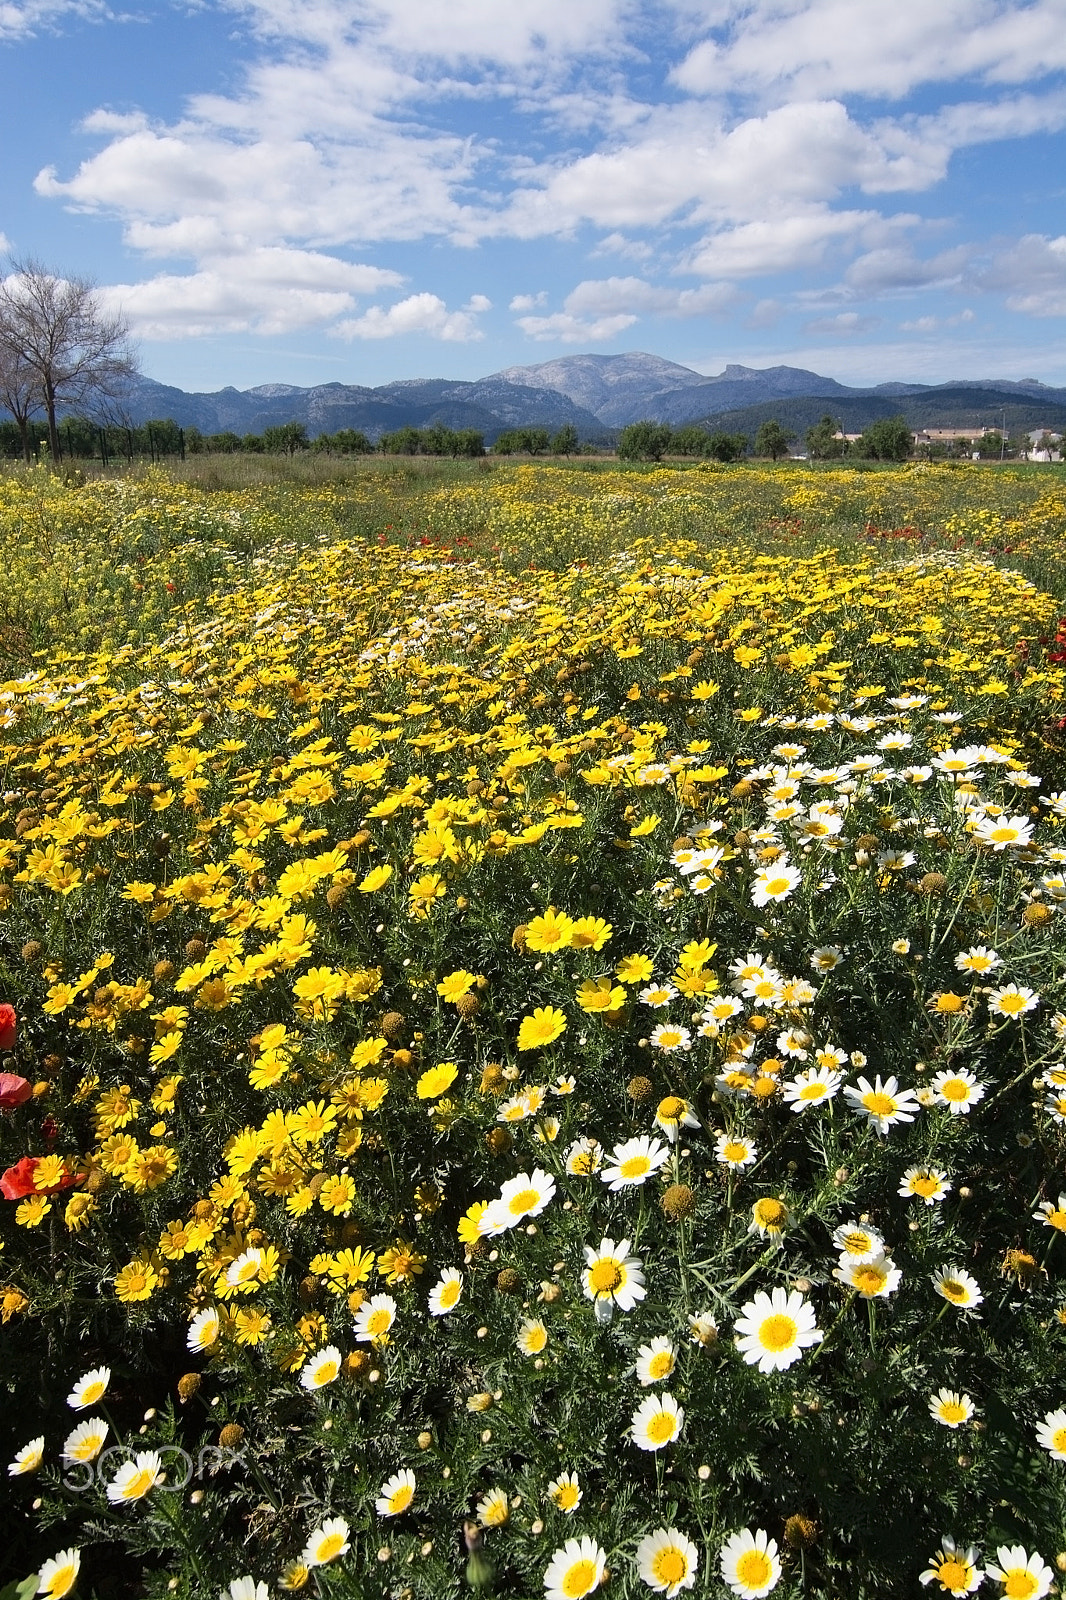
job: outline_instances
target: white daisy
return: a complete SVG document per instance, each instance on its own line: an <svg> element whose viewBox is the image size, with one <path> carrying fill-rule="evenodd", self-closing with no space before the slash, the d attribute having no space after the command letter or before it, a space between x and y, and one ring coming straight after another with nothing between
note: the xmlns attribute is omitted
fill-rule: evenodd
<svg viewBox="0 0 1066 1600"><path fill-rule="evenodd" d="M656 1451L675 1441L680 1434L684 1421L684 1410L667 1390L661 1394L650 1396L642 1402L632 1417L631 1434L634 1444L644 1451Z"/></svg>
<svg viewBox="0 0 1066 1600"><path fill-rule="evenodd" d="M651 1047L664 1053L672 1053L678 1051L688 1051L691 1047L691 1033L689 1029L678 1024L662 1023L653 1029L649 1040Z"/></svg>
<svg viewBox="0 0 1066 1600"><path fill-rule="evenodd" d="M190 1325L187 1335L187 1347L194 1352L200 1352L210 1348L218 1341L221 1329L221 1316L214 1306L208 1306L197 1313Z"/></svg>
<svg viewBox="0 0 1066 1600"><path fill-rule="evenodd" d="M1028 987L1010 984L993 990L987 997L989 1011L993 1014L1011 1018L1020 1016L1034 1010L1040 1003L1040 995Z"/></svg>
<svg viewBox="0 0 1066 1600"><path fill-rule="evenodd" d="M107 1487L107 1498L113 1505L143 1499L151 1489L164 1481L161 1458L157 1451L137 1452L133 1461L125 1462L116 1476Z"/></svg>
<svg viewBox="0 0 1066 1600"><path fill-rule="evenodd" d="M7 1470L10 1476L27 1475L37 1471L42 1463L44 1455L44 1436L39 1436L18 1450Z"/></svg>
<svg viewBox="0 0 1066 1600"><path fill-rule="evenodd" d="M646 1295L641 1259L629 1255L630 1241L622 1238L617 1244L605 1236L597 1250L585 1245L586 1266L582 1274L584 1292L594 1303L597 1322L609 1322L615 1306L627 1312Z"/></svg>
<svg viewBox="0 0 1066 1600"><path fill-rule="evenodd" d="M300 1558L302 1564L312 1568L327 1565L349 1552L350 1526L342 1516L324 1520L310 1535Z"/></svg>
<svg viewBox="0 0 1066 1600"><path fill-rule="evenodd" d="M769 1296L763 1290L742 1307L742 1313L735 1323L738 1349L748 1364L757 1365L762 1373L783 1370L801 1358L804 1348L821 1341L823 1334L816 1326L814 1313L801 1294L777 1286Z"/></svg>
<svg viewBox="0 0 1066 1600"><path fill-rule="evenodd" d="M428 1307L431 1315L436 1316L444 1315L453 1310L458 1303L463 1290L463 1276L456 1268L446 1268L429 1294Z"/></svg>
<svg viewBox="0 0 1066 1600"><path fill-rule="evenodd" d="M520 1324L516 1338L516 1346L527 1357L540 1355L548 1344L548 1330L540 1318L527 1318Z"/></svg>
<svg viewBox="0 0 1066 1600"><path fill-rule="evenodd" d="M397 1303L389 1294L379 1294L372 1297L364 1303L356 1314L354 1326L356 1340L360 1342L368 1342L385 1337L389 1332L395 1320L397 1312Z"/></svg>
<svg viewBox="0 0 1066 1600"><path fill-rule="evenodd" d="M778 861L756 873L751 886L751 901L754 907L758 908L771 903L778 903L788 898L802 881L802 874L798 869L784 861Z"/></svg>
<svg viewBox="0 0 1066 1600"><path fill-rule="evenodd" d="M567 1540L561 1549L554 1552L544 1576L545 1600L582 1600L602 1583L606 1575L606 1553L590 1536Z"/></svg>
<svg viewBox="0 0 1066 1600"><path fill-rule="evenodd" d="M844 1094L854 1112L867 1118L880 1135L886 1135L894 1124L914 1121L918 1105L916 1095L911 1090L899 1090L896 1078L891 1076L883 1083L879 1074L872 1086L866 1078L860 1078L857 1087L845 1086Z"/></svg>
<svg viewBox="0 0 1066 1600"><path fill-rule="evenodd" d="M986 1572L1003 1585L1004 1595L1018 1597L1022 1600L1040 1600L1049 1593L1054 1579L1054 1573L1035 1550L1031 1555L1021 1546L997 1548L998 1565L990 1563Z"/></svg>
<svg viewBox="0 0 1066 1600"><path fill-rule="evenodd" d="M832 1242L838 1250L856 1262L870 1262L885 1251L884 1238L874 1229L864 1224L851 1222L839 1225L832 1235Z"/></svg>
<svg viewBox="0 0 1066 1600"><path fill-rule="evenodd" d="M682 1532L675 1528L660 1527L640 1541L635 1553L639 1574L643 1582L655 1592L664 1594L670 1600L682 1590L692 1588L695 1582L699 1565L699 1552L695 1544Z"/></svg>
<svg viewBox="0 0 1066 1600"><path fill-rule="evenodd" d="M653 1008L661 1008L667 1006L673 998L677 997L678 991L674 985L668 982L646 986L638 992L638 1001Z"/></svg>
<svg viewBox="0 0 1066 1600"><path fill-rule="evenodd" d="M841 1072L822 1067L811 1067L784 1084L783 1093L784 1102L790 1106L793 1112L800 1113L813 1106L826 1103L836 1095L843 1080Z"/></svg>
<svg viewBox="0 0 1066 1600"><path fill-rule="evenodd" d="M920 1574L920 1581L924 1587L935 1581L939 1583L941 1590L953 1596L964 1596L978 1590L985 1573L978 1567L979 1553L977 1547L958 1548L950 1535L943 1535L940 1547L931 1559L931 1565Z"/></svg>
<svg viewBox="0 0 1066 1600"><path fill-rule="evenodd" d="M405 1468L392 1475L382 1486L375 1501L375 1508L379 1516L384 1517L396 1516L406 1511L413 1501L416 1489L416 1477L411 1469Z"/></svg>
<svg viewBox="0 0 1066 1600"><path fill-rule="evenodd" d="M673 1341L666 1337L660 1336L639 1348L636 1365L636 1374L641 1387L647 1387L668 1378L675 1369L677 1351Z"/></svg>
<svg viewBox="0 0 1066 1600"><path fill-rule="evenodd" d="M919 1197L928 1206L941 1202L953 1187L945 1171L935 1166L911 1166L905 1170L898 1192L902 1198Z"/></svg>
<svg viewBox="0 0 1066 1600"><path fill-rule="evenodd" d="M950 1303L961 1309L966 1309L974 1307L981 1303L984 1297L976 1281L971 1275L955 1266L941 1269L930 1278L937 1293Z"/></svg>
<svg viewBox="0 0 1066 1600"><path fill-rule="evenodd" d="M503 1526L510 1518L510 1505L507 1492L498 1486L488 1491L476 1504L476 1518L479 1525L486 1528Z"/></svg>
<svg viewBox="0 0 1066 1600"><path fill-rule="evenodd" d="M84 1410L100 1401L106 1393L112 1371L107 1367L100 1367L89 1372L77 1382L67 1400L68 1406L76 1410Z"/></svg>
<svg viewBox="0 0 1066 1600"><path fill-rule="evenodd" d="M901 1272L887 1255L879 1255L870 1261L858 1262L846 1254L833 1272L833 1277L853 1289L862 1299L886 1298L896 1290L901 1280Z"/></svg>
<svg viewBox="0 0 1066 1600"><path fill-rule="evenodd" d="M722 1133L715 1140L715 1157L721 1163L733 1169L740 1169L755 1162L758 1154L756 1146L749 1140L741 1136Z"/></svg>
<svg viewBox="0 0 1066 1600"><path fill-rule="evenodd" d="M103 1447L109 1432L109 1424L101 1418L92 1418L82 1422L67 1436L62 1449L62 1460L71 1463L82 1463L94 1461Z"/></svg>
<svg viewBox="0 0 1066 1600"><path fill-rule="evenodd" d="M300 1371L300 1385L310 1392L320 1389L336 1380L339 1374L342 1360L341 1353L337 1347L330 1345L325 1347L308 1360Z"/></svg>
<svg viewBox="0 0 1066 1600"><path fill-rule="evenodd" d="M45 1561L38 1575L36 1594L43 1600L61 1600L74 1589L80 1570L80 1548L71 1548L59 1552L56 1556Z"/></svg>
<svg viewBox="0 0 1066 1600"><path fill-rule="evenodd" d="M231 1580L228 1591L223 1591L220 1600L269 1600L269 1589L265 1582L258 1582L250 1575Z"/></svg>
<svg viewBox="0 0 1066 1600"><path fill-rule="evenodd" d="M1042 1423L1037 1426L1036 1434L1038 1443L1057 1461L1066 1461L1066 1410L1060 1408L1046 1414Z"/></svg>
<svg viewBox="0 0 1066 1600"><path fill-rule="evenodd" d="M491 1203L485 1215L485 1233L487 1237L495 1237L529 1219L540 1215L555 1195L555 1181L549 1174L538 1168L531 1174L522 1173L504 1183L499 1198Z"/></svg>
<svg viewBox="0 0 1066 1600"><path fill-rule="evenodd" d="M958 970L981 974L989 972L1002 965L1002 958L992 949L982 946L974 946L956 956L953 962Z"/></svg>
<svg viewBox="0 0 1066 1600"><path fill-rule="evenodd" d="M723 1581L743 1600L758 1600L772 1591L781 1577L781 1564L778 1557L776 1541L770 1539L765 1531L746 1529L729 1537L722 1547L720 1554L720 1568Z"/></svg>
<svg viewBox="0 0 1066 1600"><path fill-rule="evenodd" d="M968 1068L940 1071L933 1077L931 1086L940 1101L947 1106L953 1115L968 1114L971 1108L985 1096L986 1088Z"/></svg>
<svg viewBox="0 0 1066 1600"><path fill-rule="evenodd" d="M933 1420L950 1429L956 1429L971 1419L975 1412L974 1402L968 1394L942 1388L929 1399L929 1410Z"/></svg>
<svg viewBox="0 0 1066 1600"><path fill-rule="evenodd" d="M597 1140L590 1136L581 1136L567 1148L565 1156L565 1168L568 1175L591 1176L600 1170L604 1157L602 1148Z"/></svg>
<svg viewBox="0 0 1066 1600"><path fill-rule="evenodd" d="M576 1473L571 1472L562 1474L547 1484L547 1494L559 1511L566 1515L572 1515L578 1508L584 1496Z"/></svg>
<svg viewBox="0 0 1066 1600"><path fill-rule="evenodd" d="M637 1136L615 1146L612 1152L612 1165L605 1167L600 1173L601 1180L614 1192L633 1185L641 1185L669 1160L669 1147L649 1136Z"/></svg>
<svg viewBox="0 0 1066 1600"><path fill-rule="evenodd" d="M676 1143L680 1127L698 1128L700 1124L689 1101L678 1096L670 1095L661 1100L657 1107L655 1121L671 1144Z"/></svg>

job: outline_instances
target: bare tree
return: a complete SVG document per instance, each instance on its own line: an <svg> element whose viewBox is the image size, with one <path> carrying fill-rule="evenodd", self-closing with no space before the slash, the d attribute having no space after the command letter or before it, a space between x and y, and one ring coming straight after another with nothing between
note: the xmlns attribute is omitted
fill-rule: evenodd
<svg viewBox="0 0 1066 1600"><path fill-rule="evenodd" d="M42 396L37 374L16 351L10 349L0 340L0 405L10 413L18 427L24 461L28 464L31 459L29 435L29 420L43 408Z"/></svg>
<svg viewBox="0 0 1066 1600"><path fill-rule="evenodd" d="M51 456L55 463L62 459L56 414L59 406L83 405L121 393L137 369L125 318L104 311L95 285L85 277L62 278L32 258L12 262L9 275L0 285L0 365L15 363L31 380L47 418Z"/></svg>

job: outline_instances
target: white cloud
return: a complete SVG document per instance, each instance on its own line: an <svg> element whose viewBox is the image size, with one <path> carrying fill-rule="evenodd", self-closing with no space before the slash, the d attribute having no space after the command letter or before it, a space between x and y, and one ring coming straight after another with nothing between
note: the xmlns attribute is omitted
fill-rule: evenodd
<svg viewBox="0 0 1066 1600"><path fill-rule="evenodd" d="M517 294L510 300L508 309L515 312L529 312L547 304L548 298L548 291L541 291L536 294Z"/></svg>
<svg viewBox="0 0 1066 1600"><path fill-rule="evenodd" d="M899 326L902 331L925 333L937 332L943 329L973 323L976 319L973 309L967 308L957 315L945 318L932 315L925 315L912 320L900 322Z"/></svg>
<svg viewBox="0 0 1066 1600"><path fill-rule="evenodd" d="M267 247L215 260L202 270L186 275L163 273L141 283L112 285L101 293L107 303L127 316L135 336L149 340L164 340L246 331L267 335L286 333L331 321L353 310L357 298L403 282L398 274L311 252Z"/></svg>
<svg viewBox="0 0 1066 1600"><path fill-rule="evenodd" d="M861 315L855 312L844 312L832 317L816 319L805 324L805 331L848 338L871 331L880 325L882 319L874 315Z"/></svg>
<svg viewBox="0 0 1066 1600"><path fill-rule="evenodd" d="M474 296L466 309L449 313L445 302L434 294L424 292L414 294L384 310L377 306L370 307L362 316L337 322L329 331L334 335L344 339L378 340L413 334L427 336L450 342L464 342L481 339L483 335L475 320L476 313L489 308L490 303L482 296Z"/></svg>
<svg viewBox="0 0 1066 1600"><path fill-rule="evenodd" d="M714 95L738 91L799 97L855 94L876 97L903 97L922 84L978 79L990 83L1018 83L1066 68L1066 37L1060 0L890 0L829 0L727 0L708 21L725 37L704 39L692 49L673 75L677 84L689 93Z"/></svg>
<svg viewBox="0 0 1066 1600"><path fill-rule="evenodd" d="M1051 238L1038 234L1030 234L998 253L987 267L977 274L977 284L984 289L1006 292L1006 303L1010 309L1038 317L1066 316L1066 235Z"/></svg>
<svg viewBox="0 0 1066 1600"><path fill-rule="evenodd" d="M950 287L960 283L972 253L972 247L958 246L923 260L916 257L908 246L894 245L871 250L855 259L845 272L845 284L858 295L868 296L892 291Z"/></svg>
<svg viewBox="0 0 1066 1600"><path fill-rule="evenodd" d="M517 318L517 325L530 337L539 341L549 341L573 344L610 342L636 322L637 316L621 314L588 320L561 311L544 317L524 316Z"/></svg>
<svg viewBox="0 0 1066 1600"><path fill-rule="evenodd" d="M826 207L818 207L801 213L748 223L707 236L686 259L686 268L691 271L728 278L739 278L783 272L820 263L831 246L853 242L882 220L875 211L833 211Z"/></svg>
<svg viewBox="0 0 1066 1600"><path fill-rule="evenodd" d="M65 19L101 21L114 19L114 14L104 0L8 0L0 5L0 43L19 39L46 30L51 31Z"/></svg>
<svg viewBox="0 0 1066 1600"><path fill-rule="evenodd" d="M621 313L693 316L724 312L733 308L737 299L736 290L728 283L709 284L686 290L656 286L636 277L613 277L603 280L584 280L568 294L564 303L565 311L577 317L608 316Z"/></svg>

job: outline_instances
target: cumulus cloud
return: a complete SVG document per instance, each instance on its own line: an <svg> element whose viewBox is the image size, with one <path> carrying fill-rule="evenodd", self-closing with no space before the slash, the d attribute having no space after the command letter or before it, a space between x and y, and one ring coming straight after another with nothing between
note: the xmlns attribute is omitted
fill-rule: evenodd
<svg viewBox="0 0 1066 1600"><path fill-rule="evenodd" d="M517 318L517 325L530 337L539 341L550 341L570 344L609 343L638 321L636 315L620 314L592 319L584 319L565 312L561 312L542 317L524 316Z"/></svg>
<svg viewBox="0 0 1066 1600"><path fill-rule="evenodd" d="M1040 78L1066 67L1066 38L1060 0L885 0L864 0L859 14L853 0L723 0L707 19L719 36L697 42L674 72L675 83L690 93L717 95L742 88L753 94L784 93L796 96L854 94L875 97L903 97L922 84L973 79L1006 84Z"/></svg>
<svg viewBox="0 0 1066 1600"><path fill-rule="evenodd" d="M1066 128L1066 92L1051 77L1066 65L1060 0L864 0L858 20L854 0L507 0L213 0L239 20L248 55L229 92L192 95L174 121L100 107L81 126L96 147L70 172L47 164L35 180L38 194L77 211L120 221L126 245L150 264L146 282L115 287L140 333L153 338L240 329L268 332L323 325L345 339L385 339L411 332L453 341L479 338L480 302L451 310L422 280L392 304L357 305L407 280L341 259L383 245L429 239L464 246L498 238L580 240L587 256L613 255L644 273L585 280L553 314L539 295L515 294L510 305L529 337L567 342L611 340L643 316L711 316L738 306L736 285L756 277L833 269L837 284L821 293L823 306L969 284L1005 294L1014 309L1045 317L1064 304L1059 241L1034 235L976 267L974 246L957 246L923 262L899 243L912 218L887 215L883 196L928 192L943 181L958 149ZM110 18L105 0L0 0L0 41L72 18ZM655 49L674 68L669 92L653 88L648 29L654 3ZM683 290L654 283L651 262L707 281ZM505 111L521 138L482 135L488 106ZM922 109L884 105L933 83ZM749 325L778 313L763 301ZM950 104L947 85L967 85Z"/></svg>
<svg viewBox="0 0 1066 1600"><path fill-rule="evenodd" d="M329 330L334 336L347 340L378 340L413 334L427 336L449 342L465 342L482 339L483 335L475 320L478 313L490 308L491 302L482 295L475 295L461 311L449 312L444 301L434 294L424 292L411 295L385 309L378 306L371 307L359 317L342 320Z"/></svg>
<svg viewBox="0 0 1066 1600"><path fill-rule="evenodd" d="M969 324L976 320L974 310L966 308L956 316L944 317L929 315L901 322L899 326L902 331L925 333L938 332L943 329Z"/></svg>
<svg viewBox="0 0 1066 1600"><path fill-rule="evenodd" d="M510 300L508 309L515 312L527 312L532 311L547 304L548 298L548 291L541 291L536 294L517 294Z"/></svg>
<svg viewBox="0 0 1066 1600"><path fill-rule="evenodd" d="M270 247L218 259L205 269L189 274L160 273L141 283L112 285L102 292L105 301L128 318L134 334L149 341L244 331L267 335L286 333L331 321L354 309L357 297L403 282L399 274L314 253Z"/></svg>
<svg viewBox="0 0 1066 1600"><path fill-rule="evenodd" d="M1038 234L1028 234L1012 246L998 252L987 266L976 274L976 281L982 289L1006 292L1006 303L1010 309L1038 317L1066 316L1066 234L1051 238Z"/></svg>

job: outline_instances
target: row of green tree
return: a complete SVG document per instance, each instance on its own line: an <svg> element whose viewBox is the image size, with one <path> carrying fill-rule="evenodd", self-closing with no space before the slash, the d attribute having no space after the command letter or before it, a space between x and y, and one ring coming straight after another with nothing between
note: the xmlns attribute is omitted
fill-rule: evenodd
<svg viewBox="0 0 1066 1600"><path fill-rule="evenodd" d="M772 418L759 425L753 444L747 435L713 431L693 423L673 430L667 424L645 420L621 429L616 453L621 459L659 460L668 455L713 459L723 462L737 461L749 453L775 461L789 454L797 436ZM806 451L810 459L838 459L848 455L874 460L904 461L913 453L914 441L910 426L903 415L879 420L870 425L857 441L846 441L840 423L828 415L806 432Z"/></svg>

